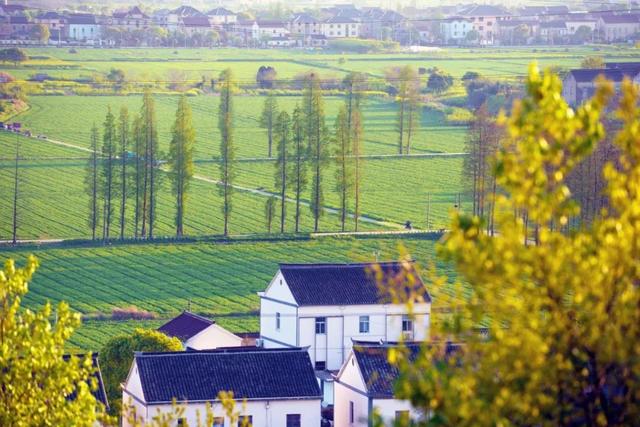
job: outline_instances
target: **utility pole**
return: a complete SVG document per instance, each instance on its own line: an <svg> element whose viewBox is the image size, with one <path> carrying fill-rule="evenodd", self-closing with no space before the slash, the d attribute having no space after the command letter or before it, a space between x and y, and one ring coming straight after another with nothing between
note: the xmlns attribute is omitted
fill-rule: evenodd
<svg viewBox="0 0 640 427"><path fill-rule="evenodd" d="M430 218L431 202L430 193L427 193L427 211L426 226L428 232L431 229Z"/></svg>
<svg viewBox="0 0 640 427"><path fill-rule="evenodd" d="M19 169L19 133L16 132L16 146L15 159L14 182L14 187L13 210L12 233L12 241L14 245L17 244L17 213L18 191L19 187L18 185L19 179L18 175Z"/></svg>

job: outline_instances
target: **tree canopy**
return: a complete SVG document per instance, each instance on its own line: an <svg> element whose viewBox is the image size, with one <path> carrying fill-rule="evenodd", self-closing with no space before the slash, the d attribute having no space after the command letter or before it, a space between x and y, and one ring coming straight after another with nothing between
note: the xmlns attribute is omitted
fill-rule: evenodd
<svg viewBox="0 0 640 427"><path fill-rule="evenodd" d="M496 157L495 175L500 190L496 197L496 235L485 232L485 218L454 212L450 229L438 249L442 258L455 264L461 281L470 287L444 288L445 279L432 272L431 292L441 314L432 323L433 342L416 361L409 361L402 352L393 352L389 358L399 364L402 375L396 389L399 397L411 400L414 406L430 414L429 425L485 426L508 425L633 425L640 417L640 380L640 294L638 290L640 249L640 130L639 88L628 81L624 82L615 117L620 125L614 140L620 152L618 160L605 165L603 172L609 204L592 224L569 230L569 220L580 212L566 182L568 174L596 148L605 137L604 120L613 85L601 81L593 99L574 110L561 98L561 78L549 72L542 74L532 66L527 83L527 97L515 103L510 117L500 119L508 133ZM455 354L446 353L447 341L465 342ZM487 334L477 333L478 325L485 325Z"/></svg>

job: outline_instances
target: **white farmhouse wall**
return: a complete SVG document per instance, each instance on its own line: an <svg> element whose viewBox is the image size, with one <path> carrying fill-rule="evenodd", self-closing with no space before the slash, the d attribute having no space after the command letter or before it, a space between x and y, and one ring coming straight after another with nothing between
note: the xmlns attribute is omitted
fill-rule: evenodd
<svg viewBox="0 0 640 427"><path fill-rule="evenodd" d="M261 296L260 313L260 333L266 348L278 348L288 346L298 346L298 323L296 302L287 285L281 273L279 271ZM278 330L276 321L278 312L280 315L280 327Z"/></svg>
<svg viewBox="0 0 640 427"><path fill-rule="evenodd" d="M342 384L336 382L334 385L335 394L334 409L334 427L344 427L367 426L368 424L369 401L368 397ZM350 403L353 402L354 410L354 423L350 423Z"/></svg>
<svg viewBox="0 0 640 427"><path fill-rule="evenodd" d="M196 350L203 350L212 349L220 347L237 347L242 345L242 338L215 324L214 323L185 342L185 347L189 347Z"/></svg>
<svg viewBox="0 0 640 427"><path fill-rule="evenodd" d="M411 406L410 402L405 400L391 399L373 399L372 407L377 410L385 422L385 425L392 425L393 421L395 420L397 411L409 411L409 416L413 419L421 419L421 414Z"/></svg>
<svg viewBox="0 0 640 427"><path fill-rule="evenodd" d="M253 425L257 427L281 427L286 425L286 414L301 414L301 427L319 427L321 419L320 399L315 400L301 400L249 401L244 404L237 401L236 406L242 415L252 416ZM189 403L185 405L184 417L189 425L197 425L198 415L202 421L206 413L206 403ZM139 413L138 420L142 422L143 426L159 413L169 413L174 410L171 404L166 405L149 405L147 410ZM225 412L219 403L215 403L211 405L214 416L222 417ZM225 417L225 426L236 427L230 423L230 419ZM131 426L125 421L123 427Z"/></svg>

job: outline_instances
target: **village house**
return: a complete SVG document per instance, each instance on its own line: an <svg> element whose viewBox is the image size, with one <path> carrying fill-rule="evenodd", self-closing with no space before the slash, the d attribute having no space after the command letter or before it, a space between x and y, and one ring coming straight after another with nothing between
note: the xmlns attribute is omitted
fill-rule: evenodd
<svg viewBox="0 0 640 427"><path fill-rule="evenodd" d="M68 36L70 40L82 42L90 42L92 43L100 40L101 34L100 25L97 23L96 18L93 14L83 13L75 13L67 15L68 31Z"/></svg>
<svg viewBox="0 0 640 427"><path fill-rule="evenodd" d="M567 30L569 35L575 35L578 30L582 27L588 28L591 32L593 37L597 29L597 25L598 21L589 14L585 13L572 13L566 16L566 22Z"/></svg>
<svg viewBox="0 0 640 427"><path fill-rule="evenodd" d="M558 44L563 43L564 40L569 33L565 21L556 20L554 21L546 21L540 23L540 38L549 44Z"/></svg>
<svg viewBox="0 0 640 427"><path fill-rule="evenodd" d="M288 23L288 28L292 36L300 36L301 39L307 39L308 36L313 35L322 35L322 22L307 13L296 13Z"/></svg>
<svg viewBox="0 0 640 427"><path fill-rule="evenodd" d="M260 293L260 345L269 348L306 347L323 389L324 404L329 405L333 403L333 381L332 372L339 370L352 347L352 340L423 341L429 338L431 300L424 284L415 271L412 263L385 262L381 263L331 264L282 264L265 291ZM411 316L405 302L393 302L388 294L382 292L379 283L399 289L403 296L410 291L417 293ZM408 275L415 277L413 289L407 289ZM380 269L379 275L374 274L376 267Z"/></svg>
<svg viewBox="0 0 640 427"><path fill-rule="evenodd" d="M190 37L196 34L206 35L213 30L210 24L209 20L206 16L202 15L196 16L186 16L181 18L181 22L179 27L181 31L185 34Z"/></svg>
<svg viewBox="0 0 640 427"><path fill-rule="evenodd" d="M130 9L125 11L117 11L112 14L113 18L113 23L111 24L127 30L140 30L149 28L152 22L151 18L141 10L138 6L135 6Z"/></svg>
<svg viewBox="0 0 640 427"><path fill-rule="evenodd" d="M339 38L358 38L361 24L357 21L347 16L337 15L323 21L322 26L322 32L328 39Z"/></svg>
<svg viewBox="0 0 640 427"><path fill-rule="evenodd" d="M540 26L540 22L535 20L519 20L512 20L500 21L498 25L498 36L501 45L507 45L530 44L539 34Z"/></svg>
<svg viewBox="0 0 640 427"><path fill-rule="evenodd" d="M39 15L34 18L34 22L40 24L45 25L49 29L50 35L50 39L56 41L60 41L67 38L67 22L66 18L62 15L54 11L48 11L50 12L43 13Z"/></svg>
<svg viewBox="0 0 640 427"><path fill-rule="evenodd" d="M440 21L440 36L444 44L463 44L465 41L468 33L473 29L472 20L461 17L451 17Z"/></svg>
<svg viewBox="0 0 640 427"><path fill-rule="evenodd" d="M463 17L469 19L472 23L473 30L477 32L479 37L477 41L481 44L489 45L494 44L497 38L499 21L509 20L513 17L501 7L490 5L472 5L462 9L458 14Z"/></svg>
<svg viewBox="0 0 640 427"><path fill-rule="evenodd" d="M621 84L625 78L630 78L635 84L640 84L640 63L635 65L631 63L626 63L629 65L613 65L604 69L579 69L571 70L563 80L563 90L562 95L569 105L573 106L577 106L592 97L596 89L596 80L598 76L602 75L614 84L615 92L619 93Z"/></svg>
<svg viewBox="0 0 640 427"><path fill-rule="evenodd" d="M221 347L237 347L243 345L243 338L234 334L219 326L212 320L184 310L182 313L158 328L158 330L168 336L178 338L182 343L185 350L202 350L213 349Z"/></svg>
<svg viewBox="0 0 640 427"><path fill-rule="evenodd" d="M640 32L640 15L636 14L624 14L614 15L606 14L600 16L598 22L598 31L603 41L611 43L611 42L628 41L635 35Z"/></svg>
<svg viewBox="0 0 640 427"><path fill-rule="evenodd" d="M223 7L217 7L207 12L206 15L208 18L211 26L225 26L237 23L237 15L231 11Z"/></svg>
<svg viewBox="0 0 640 427"><path fill-rule="evenodd" d="M251 27L251 33L254 39L262 41L267 41L271 39L281 39L288 38L290 33L287 28L287 24L279 20L256 20Z"/></svg>
<svg viewBox="0 0 640 427"><path fill-rule="evenodd" d="M380 40L388 39L390 37L394 38L398 29L405 21L405 17L401 14L395 11L378 7L364 7L362 10L362 15L359 21L361 23L360 32L360 37L365 38Z"/></svg>
<svg viewBox="0 0 640 427"><path fill-rule="evenodd" d="M137 422L144 425L157 415L174 412L172 403L174 399L184 407L183 419L178 420L178 425L197 425L198 414L202 420L206 415L206 405L210 404L214 416L213 427L232 426L218 399L219 392L233 391L237 409L240 413L241 421L246 418L251 425L262 427L319 427L321 420L321 395L308 352L299 348L271 349L243 348L203 351L152 353L136 353L127 378L123 385L123 402L135 411ZM124 417L124 427L130 426L128 420Z"/></svg>

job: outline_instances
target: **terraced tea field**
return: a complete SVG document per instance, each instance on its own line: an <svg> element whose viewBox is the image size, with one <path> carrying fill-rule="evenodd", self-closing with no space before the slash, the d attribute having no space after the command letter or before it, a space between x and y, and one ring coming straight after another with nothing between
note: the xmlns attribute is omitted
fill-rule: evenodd
<svg viewBox="0 0 640 427"><path fill-rule="evenodd" d="M1 258L12 257L23 263L28 254L35 254L42 264L30 285L30 291L25 300L26 306L34 308L48 301L67 301L74 310L86 315L132 305L155 313L162 319L170 318L190 304L193 311L213 317L222 325L236 331L257 330L259 302L256 292L263 290L277 269L279 262L327 262L372 261L377 256L381 259L398 259L400 245L404 246L409 254L424 266L433 261L435 241L429 239L407 236L403 238L324 238L307 241L247 242L224 244L199 243L182 244L129 245L89 248L62 248L7 250L0 252ZM156 327L162 320L143 322L93 321L86 322L71 340L71 346L86 350L96 350L110 336L137 326ZM439 265L440 272L452 274L447 266Z"/></svg>

